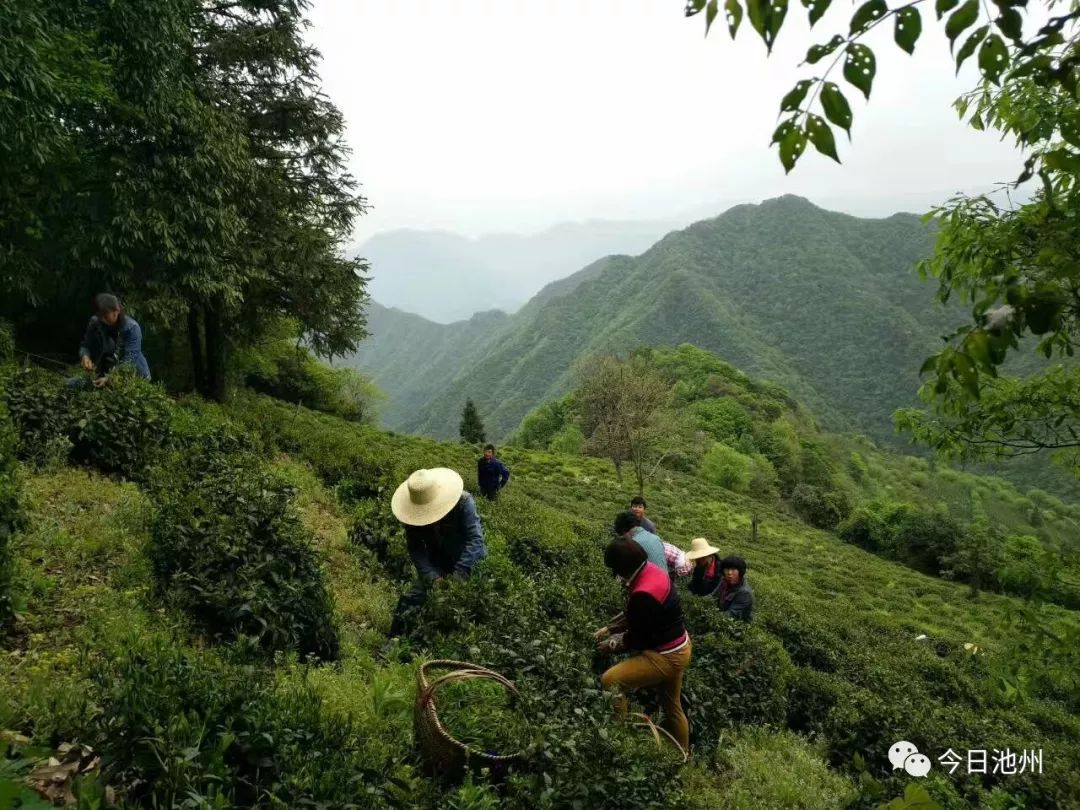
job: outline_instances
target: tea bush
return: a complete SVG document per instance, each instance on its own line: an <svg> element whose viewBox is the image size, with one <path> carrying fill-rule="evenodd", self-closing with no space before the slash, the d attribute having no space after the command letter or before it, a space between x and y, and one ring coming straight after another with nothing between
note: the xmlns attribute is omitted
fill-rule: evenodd
<svg viewBox="0 0 1080 810"><path fill-rule="evenodd" d="M85 463L107 473L118 473L130 479L142 480L160 449L168 442L171 425L172 404L162 389L120 369L110 375L108 384L102 388L76 392L71 401L69 416L71 423L72 459L79 463Z"/></svg>
<svg viewBox="0 0 1080 810"><path fill-rule="evenodd" d="M93 678L101 710L88 724L83 737L95 741L107 764L109 780L128 787L125 805L147 807L291 807L380 808L399 805L405 795L422 801L431 789L412 777L409 767L398 761L372 761L365 747L365 729L348 716L329 710L319 692L303 680L288 679L279 684L263 669L210 652L185 649L171 635L155 634L127 639L126 648L115 661L94 667Z"/></svg>
<svg viewBox="0 0 1080 810"><path fill-rule="evenodd" d="M34 368L25 368L10 374L4 382L5 401L18 433L18 451L20 456L42 466L53 457L89 465L107 473L116 473L137 480L142 478L169 436L172 404L161 389L122 370L112 373L108 384L100 389L76 390L68 388L57 375Z"/></svg>
<svg viewBox="0 0 1080 810"><path fill-rule="evenodd" d="M339 644L332 603L310 537L298 519L292 504L293 491L285 482L265 471L253 457L221 456L193 451L174 453L172 462L158 472L151 487L156 507L149 553L153 573L160 592L189 614L199 629L221 639L250 636L265 650L293 650L327 660L337 659Z"/></svg>
<svg viewBox="0 0 1080 810"><path fill-rule="evenodd" d="M58 376L34 367L9 370L4 376L3 384L4 402L16 431L16 448L18 456L38 466L44 466L51 456L59 454L61 462L67 462L70 450L71 414L73 392L63 387Z"/></svg>

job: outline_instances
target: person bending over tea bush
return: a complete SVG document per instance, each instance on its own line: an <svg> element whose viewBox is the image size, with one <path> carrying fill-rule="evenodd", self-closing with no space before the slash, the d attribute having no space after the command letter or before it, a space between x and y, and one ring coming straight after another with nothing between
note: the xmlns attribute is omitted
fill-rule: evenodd
<svg viewBox="0 0 1080 810"><path fill-rule="evenodd" d="M747 565L745 560L738 556L729 556L720 561L719 566L723 576L715 595L720 604L721 612L725 613L733 618L748 622L752 622L753 604L753 593L745 578Z"/></svg>
<svg viewBox="0 0 1080 810"><path fill-rule="evenodd" d="M605 670L601 678L602 687L620 691L615 707L620 715L626 714L626 692L646 687L658 687L664 719L663 726L686 752L689 748L689 726L680 701L684 673L690 662L692 645L684 625L681 603L676 589L667 574L648 559L642 547L632 539L615 539L605 549L605 565L627 584L628 592L625 609L610 625L595 631L598 652L615 653L631 650L638 654Z"/></svg>
<svg viewBox="0 0 1080 810"><path fill-rule="evenodd" d="M693 563L694 568L689 591L698 596L713 596L720 587L723 573L718 560L719 550L711 545L706 538L696 538L691 541L691 548L685 555L687 559Z"/></svg>
<svg viewBox="0 0 1080 810"><path fill-rule="evenodd" d="M670 573L663 541L660 537L641 527L638 516L628 510L617 514L614 521L613 530L616 537L625 540L631 540L641 547L650 562L662 570L665 574Z"/></svg>
<svg viewBox="0 0 1080 810"><path fill-rule="evenodd" d="M666 571L673 579L690 575L693 571L693 566L681 549L664 541L651 530L646 529L638 512L633 510L617 514L613 530L617 536L626 539L634 539L645 550L649 560Z"/></svg>
<svg viewBox="0 0 1080 810"><path fill-rule="evenodd" d="M130 364L140 378L149 380L151 375L148 363L142 349L142 331L138 322L126 313L119 299L110 294L102 293L94 297L95 314L89 321L79 347L80 363L85 371L92 373L93 385L100 387L105 384L111 371L120 364ZM74 387L89 387L89 381L75 377L70 383Z"/></svg>
<svg viewBox="0 0 1080 810"><path fill-rule="evenodd" d="M417 572L417 580L400 599L395 610L390 631L391 639L404 633L408 613L425 602L430 588L444 585L449 577L468 577L475 565L486 556L484 534L473 497L465 491L462 478L456 471L446 468L416 470L399 486L392 497L391 506L394 516L404 525L408 550Z"/></svg>

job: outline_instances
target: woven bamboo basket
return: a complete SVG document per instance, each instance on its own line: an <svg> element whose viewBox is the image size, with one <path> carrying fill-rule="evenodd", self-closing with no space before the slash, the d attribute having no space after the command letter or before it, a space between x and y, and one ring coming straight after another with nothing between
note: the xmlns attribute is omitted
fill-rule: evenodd
<svg viewBox="0 0 1080 810"><path fill-rule="evenodd" d="M513 683L498 673L472 663L450 660L433 660L422 664L417 673L417 694L414 716L415 739L425 760L434 772L455 776L469 769L475 772L485 769L494 777L504 777L512 767L521 765L525 758L522 751L507 754L493 754L473 748L455 739L445 728L438 717L436 693L440 686L454 681L470 679L487 679L499 682L516 700L519 695ZM434 669L450 670L439 677L432 677L429 672Z"/></svg>

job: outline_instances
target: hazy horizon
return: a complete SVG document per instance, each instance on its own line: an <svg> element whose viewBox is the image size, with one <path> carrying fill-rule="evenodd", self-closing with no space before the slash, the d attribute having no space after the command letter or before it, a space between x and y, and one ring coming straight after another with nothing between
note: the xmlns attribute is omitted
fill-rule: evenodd
<svg viewBox="0 0 1080 810"><path fill-rule="evenodd" d="M539 5L524 0L390 3L373 0L314 0L309 38L323 53L321 72L325 91L342 110L353 155L349 164L373 207L353 232L355 246L377 233L404 228L444 230L469 237L496 233L534 234L562 222L702 219L738 204L794 193L827 208L863 216L880 216L900 210L921 213L957 191L979 192L1020 173L1016 150L989 133L975 132L958 120L950 102L978 82L972 61L955 80L947 42L939 26L927 27L912 58L896 49L890 31L873 32L879 68L869 105L854 88L843 86L855 113L851 145L841 132L838 140L843 166L809 151L792 174L786 177L769 142L782 95L807 72L796 69L810 43L823 40L846 24L848 9L832 8L810 36L802 8L794 8L770 58L746 21L736 43L719 22L706 40L702 18L684 19L681 2L633 0L549 1Z"/></svg>

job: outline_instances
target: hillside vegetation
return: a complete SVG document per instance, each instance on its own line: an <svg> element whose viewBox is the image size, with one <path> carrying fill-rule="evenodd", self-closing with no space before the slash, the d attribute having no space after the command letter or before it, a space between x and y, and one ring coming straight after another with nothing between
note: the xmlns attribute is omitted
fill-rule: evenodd
<svg viewBox="0 0 1080 810"><path fill-rule="evenodd" d="M823 210L803 199L789 196L759 204L738 206L720 216L670 234L639 257L609 257L546 289L513 317L491 312L445 326L373 305L369 317L370 336L347 363L370 375L389 395L383 423L392 428L444 438L455 436L462 406L469 397L477 404L492 439L511 435L531 410L568 393L574 382L574 362L594 354L627 352L637 346L673 347L687 342L712 352L747 374L777 383L808 408L827 430L864 433L880 444L899 446L906 440L893 429L893 414L898 408L918 404L919 367L962 316L963 308L935 304L933 285L920 281L914 267L933 250L934 227L904 213L880 220L862 219ZM1079 492L1075 478L1040 457L1013 460L1000 469L1014 480L1073 497ZM1029 367L1036 361L1024 357L1018 364Z"/></svg>
<svg viewBox="0 0 1080 810"><path fill-rule="evenodd" d="M687 682L695 756L689 765L656 750L650 735L612 721L610 700L599 691L590 632L618 608L620 594L600 561L609 518L632 493L604 460L512 447L503 454L515 477L498 503L480 503L491 555L470 580L439 593L389 661L376 658L394 601L411 574L402 536L387 507L392 488L413 468L446 464L472 479L475 448L386 433L259 395L240 394L226 407L167 400L139 380L101 392L65 393L57 378L23 372L6 378L5 394L25 459L20 510L26 524L14 541L14 603L19 617L0 657L0 726L14 742L0 790L19 790L32 758L73 740L93 747L103 760L75 785L89 808L95 795L131 807L408 807L871 807L901 794L909 782L891 770L885 752L899 738L937 756L948 748L1042 748L1047 768L1041 775L950 776L937 768L923 785L943 807L993 806L1062 807L1078 796L1076 613L1050 604L1038 608L1041 625L1067 644L1035 653L1013 622L1028 609L1015 597L981 593L900 566L689 472L662 469L650 488L650 508L667 540L683 545L699 534L749 559L759 618L750 628L722 619L709 601L685 597L695 652ZM478 777L458 785L425 778L410 732L415 665L406 656L467 659L495 668L516 681L529 722L530 766L500 786ZM114 429L89 432L81 418L102 397L93 422ZM762 522L756 543L750 540L749 522L756 511Z"/></svg>
<svg viewBox="0 0 1080 810"><path fill-rule="evenodd" d="M659 385L670 393L652 420L661 426L651 444L643 448L646 469L663 467L691 473L717 487L751 497L756 509L778 507L812 525L837 531L842 539L934 575L942 575L980 587L1045 598L1073 608L1080 607L1080 550L1075 542L1080 528L1080 508L1035 489L1025 496L1001 479L959 472L880 448L866 438L821 433L812 417L780 387L753 379L708 352L685 344L673 350L639 349L626 362L635 376L656 376ZM571 395L542 407L527 416L513 442L527 448L581 453L590 447L585 428L588 406L578 388ZM596 369L585 367L580 384L585 386Z"/></svg>
<svg viewBox="0 0 1080 810"><path fill-rule="evenodd" d="M372 337L363 343L355 359L395 399L409 383L410 395L430 397L429 408L388 411L388 426L449 437L466 394L473 395L496 435L511 433L530 409L567 391L573 360L591 353L629 349L636 345L674 346L687 341L714 352L745 372L779 382L801 401L827 418L831 427L857 426L874 437L891 436L891 410L915 401L918 368L949 321L946 314L931 305L933 293L912 271L917 261L931 253L934 233L914 216L898 215L885 220L865 220L825 211L800 198L785 197L757 205L738 206L720 216L668 235L639 257L611 260L599 274L587 272L580 282L503 322L489 321L490 332L464 343L460 325L448 325L445 335L458 341L459 352L432 373L409 380L409 370L390 364L383 343L400 344L399 336L372 320Z"/></svg>

